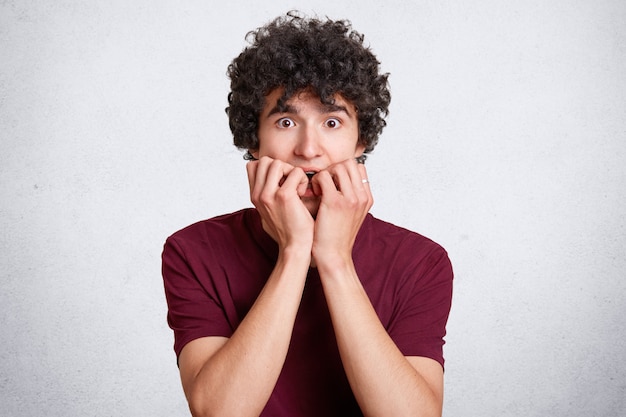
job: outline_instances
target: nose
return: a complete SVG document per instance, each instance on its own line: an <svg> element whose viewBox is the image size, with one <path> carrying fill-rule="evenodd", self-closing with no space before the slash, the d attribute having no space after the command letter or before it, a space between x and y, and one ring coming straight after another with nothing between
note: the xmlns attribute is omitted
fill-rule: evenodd
<svg viewBox="0 0 626 417"><path fill-rule="evenodd" d="M298 137L297 144L294 150L297 156L306 159L312 159L321 155L322 151L321 140L321 135L314 126L308 125L301 127Z"/></svg>

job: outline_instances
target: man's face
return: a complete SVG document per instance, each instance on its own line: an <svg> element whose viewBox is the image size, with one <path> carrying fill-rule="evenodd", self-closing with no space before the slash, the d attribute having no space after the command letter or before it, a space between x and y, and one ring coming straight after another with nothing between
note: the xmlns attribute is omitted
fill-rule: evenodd
<svg viewBox="0 0 626 417"><path fill-rule="evenodd" d="M282 89L275 89L266 98L265 105L260 115L258 132L259 149L251 153L257 158L268 156L301 168L307 173L314 173L324 169L333 164L358 157L363 153L365 147L358 143L359 132L356 107L339 95L335 95L335 103L331 105L323 104L317 95L307 91L296 94L288 101L284 112L280 112L276 105L283 92ZM314 216L319 204L319 198L310 190L301 198L309 210Z"/></svg>

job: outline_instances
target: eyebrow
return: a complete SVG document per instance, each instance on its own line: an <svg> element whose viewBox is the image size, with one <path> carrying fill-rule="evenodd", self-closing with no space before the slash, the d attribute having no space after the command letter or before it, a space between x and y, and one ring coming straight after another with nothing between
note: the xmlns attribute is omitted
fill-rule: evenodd
<svg viewBox="0 0 626 417"><path fill-rule="evenodd" d="M319 111L323 114L327 114L337 112L342 112L349 116L350 116L348 109L344 106L339 105L335 104L327 104L321 103L318 107ZM294 106L287 104L283 106L279 107L277 103L269 112L267 116L268 118L273 115L279 113L285 113L298 114L299 112L298 108Z"/></svg>

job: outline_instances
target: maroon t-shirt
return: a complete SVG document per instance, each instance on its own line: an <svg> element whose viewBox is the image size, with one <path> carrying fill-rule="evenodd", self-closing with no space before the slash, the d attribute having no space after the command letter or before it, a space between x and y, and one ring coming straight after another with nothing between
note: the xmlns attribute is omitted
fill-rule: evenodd
<svg viewBox="0 0 626 417"><path fill-rule="evenodd" d="M254 302L272 271L278 256L277 244L263 230L258 212L253 208L199 222L177 232L166 240L163 255L163 275L168 306L168 322L175 335L174 349L177 356L187 343L197 338L208 336L231 336ZM445 250L434 242L418 234L379 220L368 214L355 241L353 258L358 275L382 323L392 339L405 356L422 356L434 359L443 366L443 340L452 297L452 268ZM317 270L310 268L284 367L262 416L362 416L351 390L341 363L325 298Z"/></svg>

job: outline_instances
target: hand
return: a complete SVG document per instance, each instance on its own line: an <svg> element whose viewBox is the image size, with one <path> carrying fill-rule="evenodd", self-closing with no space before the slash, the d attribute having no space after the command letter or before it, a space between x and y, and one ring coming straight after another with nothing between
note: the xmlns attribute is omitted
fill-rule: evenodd
<svg viewBox="0 0 626 417"><path fill-rule="evenodd" d="M314 193L321 196L320 204L316 219L312 254L318 268L324 264L335 265L339 262L352 262L352 250L356 236L369 210L373 204L373 199L368 182L362 181L367 178L367 173L364 165L351 159L331 166L315 175L312 180Z"/></svg>
<svg viewBox="0 0 626 417"><path fill-rule="evenodd" d="M303 170L281 161L267 157L264 157L257 161L251 161L246 165L250 189L251 200L261 215L264 229L278 244L281 250L289 246L305 249L310 254L313 238L314 220L300 198L306 191L308 184L308 179Z"/></svg>

